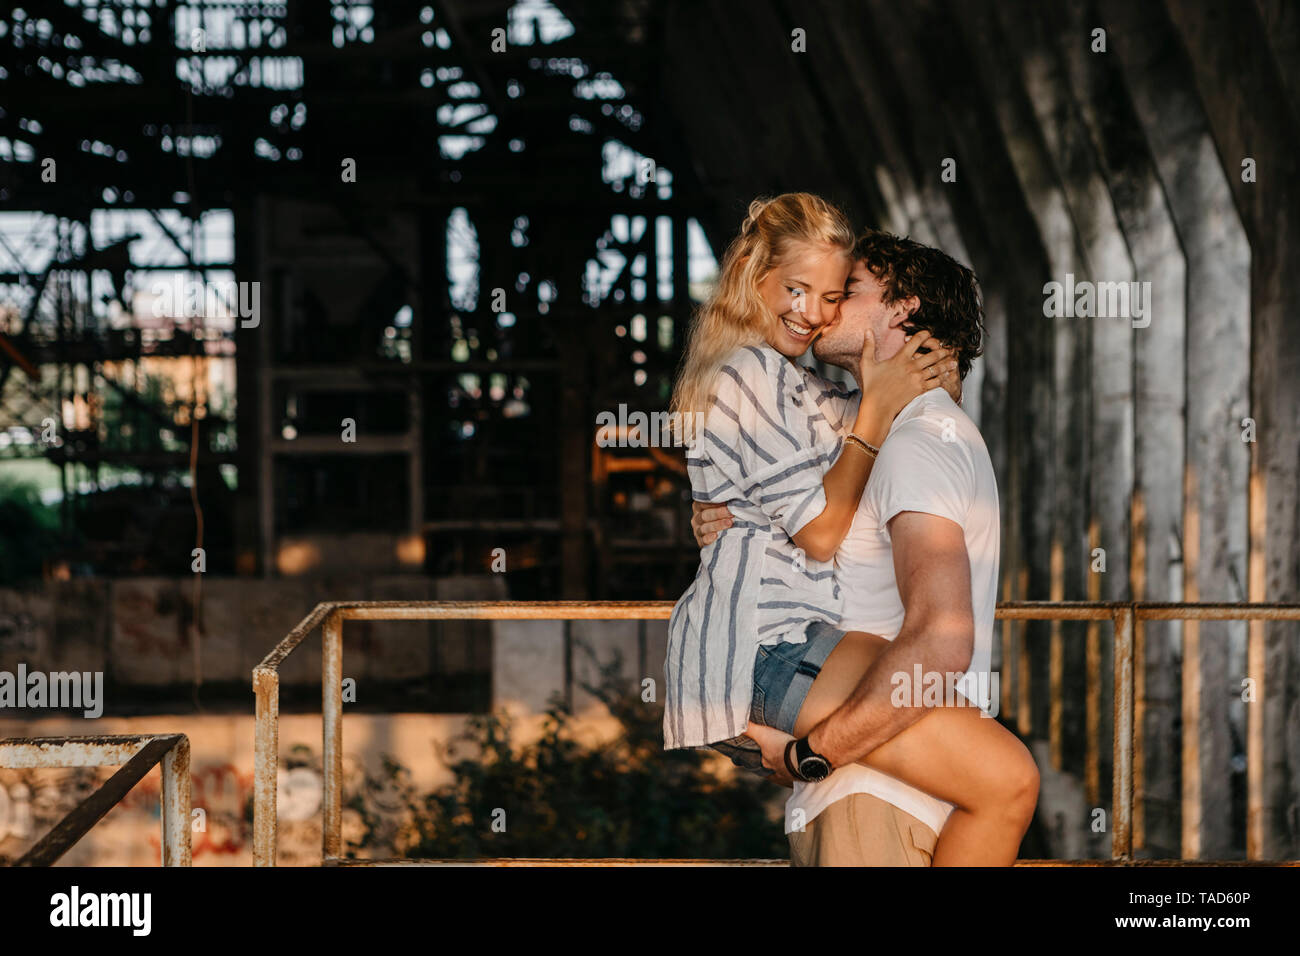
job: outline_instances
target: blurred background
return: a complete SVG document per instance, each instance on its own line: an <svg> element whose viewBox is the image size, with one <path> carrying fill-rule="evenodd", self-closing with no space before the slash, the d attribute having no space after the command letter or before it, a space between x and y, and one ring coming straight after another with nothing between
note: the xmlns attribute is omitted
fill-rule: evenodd
<svg viewBox="0 0 1300 956"><path fill-rule="evenodd" d="M840 204L854 220L940 246L981 276L990 335L964 391L996 466L1003 511L1002 600L1300 601L1300 282L1300 7L1286 0L908 0L661 0L284 0L42 0L7 6L0 20L0 668L104 673L104 717L0 707L0 735L185 731L195 747L195 805L210 808L195 863L247 863L252 741L250 669L321 599L677 599L697 567L681 449L637 446L626 416L664 410L690 318L754 196L807 189ZM778 793L706 754L663 754L655 702L638 703L645 677L661 683L666 630L660 623L353 623L346 630L348 843L358 854L783 856ZM1300 634L1295 623L1149 621L1136 634L1135 846L1140 857L1300 857ZM1003 622L995 650L1004 720L1035 748L1045 785L1025 857L1109 856L1093 810L1110 807L1113 665L1108 624ZM309 860L319 837L319 644L284 665L281 789L282 861ZM88 773L0 771L0 855L18 855L90 786ZM120 806L66 860L145 863L157 858L156 798ZM506 845L463 821L500 804L503 786L570 760ZM598 442L602 414L619 420L618 443Z"/></svg>

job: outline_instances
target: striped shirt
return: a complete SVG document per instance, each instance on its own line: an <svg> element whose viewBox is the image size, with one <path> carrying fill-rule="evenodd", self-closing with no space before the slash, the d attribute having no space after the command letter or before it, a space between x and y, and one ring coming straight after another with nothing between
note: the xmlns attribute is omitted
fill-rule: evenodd
<svg viewBox="0 0 1300 956"><path fill-rule="evenodd" d="M814 621L839 622L842 603L832 561L813 561L791 539L826 507L823 477L840 452L846 393L810 371L797 367L774 349L766 346L741 348L728 357L717 376L702 430L685 455L695 501L727 504L734 523L701 551L701 564L694 581L673 609L670 621L666 676L664 729L666 749L698 747L744 734L753 695L753 666L758 644L803 643L805 626Z"/></svg>

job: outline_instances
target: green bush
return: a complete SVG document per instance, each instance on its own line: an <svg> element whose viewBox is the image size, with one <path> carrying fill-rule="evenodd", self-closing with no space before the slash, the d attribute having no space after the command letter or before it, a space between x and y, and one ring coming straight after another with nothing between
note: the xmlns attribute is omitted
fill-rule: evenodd
<svg viewBox="0 0 1300 956"><path fill-rule="evenodd" d="M57 546L58 509L41 503L37 485L0 477L0 584L13 584L34 578L39 579L43 571L43 561Z"/></svg>
<svg viewBox="0 0 1300 956"><path fill-rule="evenodd" d="M475 756L451 762L456 781L432 794L417 794L404 767L384 757L386 779L371 779L368 784L400 795L410 821L397 836L397 853L410 858L463 858L542 857L569 858L788 858L788 847L780 820L780 808L789 791L743 772L730 774L731 764L714 752L663 749L661 705L643 703L618 677L618 660L603 668L599 685L584 688L603 702L625 730L619 738L594 749L586 749L567 735L574 714L556 699L547 710L542 738L519 749L511 744L511 720L499 715L475 716L464 736ZM504 832L493 832L494 811L505 810ZM359 799L352 806L368 816Z"/></svg>

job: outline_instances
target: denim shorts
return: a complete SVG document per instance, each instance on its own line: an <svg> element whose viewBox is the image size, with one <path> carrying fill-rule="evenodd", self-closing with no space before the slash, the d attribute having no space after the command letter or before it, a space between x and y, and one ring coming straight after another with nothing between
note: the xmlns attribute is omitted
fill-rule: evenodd
<svg viewBox="0 0 1300 956"><path fill-rule="evenodd" d="M768 646L758 645L754 669L754 686L750 716L752 723L770 726L790 734L812 684L830 654L847 632L822 621L813 621L806 628L807 641L797 644L783 642ZM762 754L756 742L745 734L708 745L730 758L736 766L763 776L771 776L773 771L762 766Z"/></svg>

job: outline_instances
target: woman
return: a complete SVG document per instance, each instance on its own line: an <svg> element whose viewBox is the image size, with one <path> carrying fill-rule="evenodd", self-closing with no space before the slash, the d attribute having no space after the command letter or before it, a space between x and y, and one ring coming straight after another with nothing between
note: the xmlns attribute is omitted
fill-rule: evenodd
<svg viewBox="0 0 1300 956"><path fill-rule="evenodd" d="M833 683L832 676L817 673L846 632L838 630L841 602L832 559L852 522L878 448L900 409L957 367L949 351L919 330L892 359L877 363L869 333L858 364L863 397L850 436L842 443L811 398L819 392L794 362L835 318L851 265L852 231L842 213L810 194L789 194L751 204L749 216L724 256L717 289L696 320L674 396L673 410L688 419L703 415L704 427L687 456L695 501L728 502L732 528L703 550L697 578L674 609L670 624L665 715L666 748L710 745L746 768L765 774L757 746L744 732L750 720L792 734L812 685ZM1024 758L1023 745L993 721L972 722L934 711L896 737L915 734L922 723L968 742L966 773L952 775L970 791L935 793L935 767L914 768L933 794L954 803L964 814L947 846L941 833L934 862L992 863L1013 860L1021 834L1000 817L997 769ZM780 714L764 714L763 687L755 682L756 658L778 644L803 645L801 670L781 690ZM877 636L851 632L856 647L885 643ZM873 765L873 753L860 762Z"/></svg>

